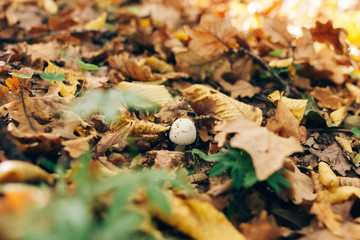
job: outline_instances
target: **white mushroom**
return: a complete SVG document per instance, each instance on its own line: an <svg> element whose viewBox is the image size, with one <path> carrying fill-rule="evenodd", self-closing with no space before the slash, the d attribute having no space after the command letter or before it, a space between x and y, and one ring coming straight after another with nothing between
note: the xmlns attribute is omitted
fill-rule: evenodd
<svg viewBox="0 0 360 240"><path fill-rule="evenodd" d="M173 123L170 130L169 137L172 142L176 144L175 151L184 151L186 145L192 144L195 141L196 137L196 129L194 124L190 119L186 118L180 118L173 122Z"/></svg>

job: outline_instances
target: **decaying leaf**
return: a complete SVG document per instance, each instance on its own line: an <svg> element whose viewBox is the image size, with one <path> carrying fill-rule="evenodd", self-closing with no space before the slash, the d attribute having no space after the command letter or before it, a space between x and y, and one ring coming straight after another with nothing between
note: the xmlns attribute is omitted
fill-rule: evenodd
<svg viewBox="0 0 360 240"><path fill-rule="evenodd" d="M54 179L54 175L48 173L39 167L30 163L21 161L14 160L5 161L0 163L0 183L15 182L24 182L38 180L43 180L49 183L53 183Z"/></svg>
<svg viewBox="0 0 360 240"><path fill-rule="evenodd" d="M242 116L245 117L254 122L258 125L260 125L262 120L262 113L261 109L254 107L238 101L219 92L211 88L198 84L194 84L187 88L180 91L193 102L201 100L210 100L216 103L215 115L225 120L232 120Z"/></svg>
<svg viewBox="0 0 360 240"><path fill-rule="evenodd" d="M168 102L172 100L172 98L170 94L163 85L154 85L137 83L129 82L125 82L125 81L118 84L118 88L131 91L136 91L141 97L150 102L160 106L161 107L165 106Z"/></svg>
<svg viewBox="0 0 360 240"><path fill-rule="evenodd" d="M30 92L31 88L31 84L30 79L32 77L33 71L27 68L24 68L19 70L13 70L12 73L14 73L11 78L7 78L5 81L6 84L13 93L19 94L21 90L26 95L27 93L25 89L29 90ZM25 76L21 78L20 76Z"/></svg>
<svg viewBox="0 0 360 240"><path fill-rule="evenodd" d="M192 238L200 240L216 240L220 239L237 240L245 240L245 237L239 232L235 228L227 219L224 214L215 209L211 204L194 199L183 199L175 196L167 195L171 206L171 214L167 215L155 213L156 217L157 217L169 225L192 237Z"/></svg>
<svg viewBox="0 0 360 240"><path fill-rule="evenodd" d="M158 118L161 123L171 123L176 119L185 116L190 110L191 112L191 107L189 103L183 98L178 96L176 96L173 100L168 102L156 115L155 113L155 117Z"/></svg>
<svg viewBox="0 0 360 240"><path fill-rule="evenodd" d="M87 151L88 151L90 146L88 142L95 137L91 135L86 137L74 139L73 140L63 141L62 144L64 146L64 150L68 152L71 157L75 159L79 157L85 153Z"/></svg>
<svg viewBox="0 0 360 240"><path fill-rule="evenodd" d="M335 126L338 127L342 123L345 118L347 114L347 108L344 106L343 106L332 112L330 114L331 123Z"/></svg>
<svg viewBox="0 0 360 240"><path fill-rule="evenodd" d="M345 153L352 155L354 155L354 153L352 149L352 142L354 141L350 140L337 136L335 136L335 139L342 148L343 149Z"/></svg>
<svg viewBox="0 0 360 240"><path fill-rule="evenodd" d="M227 138L228 134L235 133L235 134L230 141L230 146L245 150L251 156L257 177L261 181L266 180L271 175L278 170L283 167L286 157L293 153L302 151L302 148L298 140L292 137L284 138L278 136L264 127L257 126L255 123L244 118L240 118L215 126L215 130L219 132L215 137L215 139L218 143L219 146L222 146Z"/></svg>

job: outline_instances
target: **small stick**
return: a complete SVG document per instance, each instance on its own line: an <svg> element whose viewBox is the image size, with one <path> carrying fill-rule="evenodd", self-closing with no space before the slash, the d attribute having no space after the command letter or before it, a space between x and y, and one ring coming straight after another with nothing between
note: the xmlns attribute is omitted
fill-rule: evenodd
<svg viewBox="0 0 360 240"><path fill-rule="evenodd" d="M272 68L257 55L250 51L245 49L236 49L235 51L239 54L246 55L250 56L254 62L258 63L261 67L266 69L267 70L272 73L274 79L280 83L284 88L284 95L287 96L290 92L290 88L288 82L278 75L273 68Z"/></svg>
<svg viewBox="0 0 360 240"><path fill-rule="evenodd" d="M37 133L37 130L33 125L30 120L30 118L27 112L27 111L24 99L23 92L24 88L20 83L19 87L20 85L20 91L21 99L23 107L24 112L28 122L32 130Z"/></svg>
<svg viewBox="0 0 360 240"><path fill-rule="evenodd" d="M342 129L326 128L316 128L314 129L308 129L309 131L318 132L338 132L347 133L351 133L353 132L349 129Z"/></svg>

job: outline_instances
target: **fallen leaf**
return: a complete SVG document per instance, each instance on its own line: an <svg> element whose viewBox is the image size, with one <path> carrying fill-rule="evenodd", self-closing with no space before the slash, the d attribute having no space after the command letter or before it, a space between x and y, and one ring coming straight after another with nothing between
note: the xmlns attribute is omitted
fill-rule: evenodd
<svg viewBox="0 0 360 240"><path fill-rule="evenodd" d="M215 130L220 132L216 134L215 139L221 147L227 139L228 134L235 133L235 134L230 141L230 145L248 152L252 159L258 181L264 181L270 176L278 170L283 167L286 157L296 152L301 152L302 148L298 140L292 137L284 138L278 136L264 127L257 126L255 123L244 118L240 118L215 126Z"/></svg>
<svg viewBox="0 0 360 240"><path fill-rule="evenodd" d="M341 124L345 118L347 114L347 107L343 106L332 112L330 114L331 123L335 126L337 127L341 125Z"/></svg>
<svg viewBox="0 0 360 240"><path fill-rule="evenodd" d="M327 229L331 231L331 233L337 236L341 236L343 233L341 227L343 220L343 219L340 215L336 214L331 210L331 206L329 202L325 201L320 201L322 202L314 202L310 210L310 213L315 214L315 215L320 223L325 225Z"/></svg>
<svg viewBox="0 0 360 240"><path fill-rule="evenodd" d="M347 36L347 32L345 29L341 28L334 28L332 24L332 21L327 21L326 23L322 23L318 21L317 21L315 27L309 30L311 32L312 36L315 41L324 42L326 42L330 44L334 47L336 53L342 54L347 53L348 49L348 46L345 40Z"/></svg>
<svg viewBox="0 0 360 240"><path fill-rule="evenodd" d="M274 118L269 119L268 124L267 122L266 128L282 137L293 137L298 140L300 141L299 126L300 122L287 107L285 104L283 98L285 97L280 97L280 98L277 102L277 107L275 116L275 120ZM305 105L301 107L302 114L302 116L306 106L306 100L298 100L301 101L305 101Z"/></svg>
<svg viewBox="0 0 360 240"><path fill-rule="evenodd" d="M136 91L142 98L162 107L166 105L166 103L167 103L172 100L172 98L170 94L166 88L162 85L147 85L139 83L129 82L124 81L118 84L118 88L130 91Z"/></svg>
<svg viewBox="0 0 360 240"><path fill-rule="evenodd" d="M229 221L222 212L215 209L211 204L194 199L184 199L170 195L168 195L169 202L171 206L171 212L168 216L155 211L155 216L169 225L190 236L195 239L202 240L216 240L220 239L235 240L245 240L245 237L239 232L235 228Z"/></svg>
<svg viewBox="0 0 360 240"><path fill-rule="evenodd" d="M251 98L256 94L260 92L262 90L258 87L256 87L249 83L249 82L243 80L239 80L234 83L236 84L232 84L225 81L220 82L220 84L226 91L230 91L231 95L232 98L236 98L240 96L242 98L248 97Z"/></svg>
<svg viewBox="0 0 360 240"><path fill-rule="evenodd" d="M107 14L108 13L104 12L99 17L89 22L84 26L85 30L92 31L97 31L101 30L105 23L106 23Z"/></svg>
<svg viewBox="0 0 360 240"><path fill-rule="evenodd" d="M352 96L355 97L355 101L358 105L360 102L360 89L359 87L354 85L350 83L346 83L345 85L346 87L349 91Z"/></svg>
<svg viewBox="0 0 360 240"><path fill-rule="evenodd" d="M262 113L261 109L254 107L238 101L230 97L229 97L222 93L211 88L198 84L194 84L186 89L181 90L182 93L192 101L195 102L201 100L210 100L216 103L215 115L225 120L232 120L237 118L241 116L245 117L253 121L258 125L260 125L262 120Z"/></svg>
<svg viewBox="0 0 360 240"><path fill-rule="evenodd" d="M290 111L298 121L301 121L304 115L308 100L304 99L294 99L288 98L283 96L281 97L281 93L277 90L268 96L268 99L276 105L278 105L278 102L280 99L281 98L283 103Z"/></svg>
<svg viewBox="0 0 360 240"><path fill-rule="evenodd" d="M286 165L290 164L292 168L286 167L287 170L284 175L287 180L291 183L291 188L289 188L290 195L292 200L295 204L302 204L306 202L315 200L316 196L316 194L314 194L314 185L312 179L308 176L300 171L292 161L288 161Z"/></svg>
<svg viewBox="0 0 360 240"><path fill-rule="evenodd" d="M277 225L273 216L268 216L266 211L264 209L257 218L252 219L249 223L241 223L239 228L242 233L247 238L245 239L258 240L266 240L277 239L283 236L285 235L283 234L289 233L289 230L284 227L280 227Z"/></svg>
<svg viewBox="0 0 360 240"><path fill-rule="evenodd" d="M145 160L153 164L151 164L154 168L167 169L171 169L178 168L184 165L184 152L173 151L161 150L151 150L153 151L148 151L146 154L147 160Z"/></svg>
<svg viewBox="0 0 360 240"><path fill-rule="evenodd" d="M91 136L84 137L66 141L63 141L62 144L64 146L64 150L68 152L70 156L71 157L75 159L80 157L82 155L87 151L88 151L90 146L88 142L94 138L94 136L90 135Z"/></svg>
<svg viewBox="0 0 360 240"><path fill-rule="evenodd" d="M263 27L262 31L268 36L273 43L278 43L284 46L288 47L293 39L293 37L287 30L287 24L283 19L282 21L279 17L275 17L273 18L265 18L263 22Z"/></svg>
<svg viewBox="0 0 360 240"><path fill-rule="evenodd" d="M17 182L24 182L38 180L43 180L51 184L54 180L54 176L48 173L39 167L30 163L21 161L13 160L9 160L0 163L0 183Z"/></svg>
<svg viewBox="0 0 360 240"><path fill-rule="evenodd" d="M319 100L318 105L319 107L323 107L328 108L335 110L340 108L341 107L343 103L343 99L332 93L331 89L329 87L323 88L319 87L315 87L313 91L311 93L312 96L318 100Z"/></svg>
<svg viewBox="0 0 360 240"><path fill-rule="evenodd" d="M177 96L172 100L170 101L156 114L155 113L155 117L158 118L160 123L170 123L174 122L175 119L185 116L191 111L191 107L189 103L184 98Z"/></svg>
<svg viewBox="0 0 360 240"><path fill-rule="evenodd" d="M345 153L352 155L354 155L354 153L352 149L352 142L354 141L350 140L337 136L335 136L335 139L342 148L343 149Z"/></svg>
<svg viewBox="0 0 360 240"><path fill-rule="evenodd" d="M311 33L308 29L304 28L302 28L302 30L303 36L299 38L296 39L296 45L295 43L296 48L294 54L294 58L296 62L302 61L306 61L312 64L314 60L315 56L315 52L313 44L313 39Z"/></svg>

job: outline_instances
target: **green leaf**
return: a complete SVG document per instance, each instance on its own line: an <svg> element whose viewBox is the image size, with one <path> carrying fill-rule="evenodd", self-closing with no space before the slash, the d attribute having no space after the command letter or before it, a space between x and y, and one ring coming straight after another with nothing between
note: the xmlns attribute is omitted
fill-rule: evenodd
<svg viewBox="0 0 360 240"><path fill-rule="evenodd" d="M269 186L274 190L277 192L280 192L283 187L291 187L291 183L283 176L280 174L283 173L285 171L284 169L280 169L269 177L266 181Z"/></svg>
<svg viewBox="0 0 360 240"><path fill-rule="evenodd" d="M270 52L269 53L270 56L278 56L283 54L285 52L281 49L276 49Z"/></svg>
<svg viewBox="0 0 360 240"><path fill-rule="evenodd" d="M41 72L41 78L45 79L43 80L56 81L64 81L65 79L65 75L63 74L57 74L49 72Z"/></svg>
<svg viewBox="0 0 360 240"><path fill-rule="evenodd" d="M255 171L248 171L250 172L246 172L244 179L244 186L246 187L250 187L255 184L255 183L259 181L258 180L256 176Z"/></svg>
<svg viewBox="0 0 360 240"><path fill-rule="evenodd" d="M244 173L242 169L234 167L233 169L232 167L231 174L231 178L233 181L234 186L238 191L241 188L244 182Z"/></svg>
<svg viewBox="0 0 360 240"><path fill-rule="evenodd" d="M88 71L93 70L97 70L102 69L98 66L93 64L86 63L81 60L78 58L74 60L73 58L72 61L73 61L79 66L85 70Z"/></svg>
<svg viewBox="0 0 360 240"><path fill-rule="evenodd" d="M170 206L167 199L164 191L158 187L157 187L152 184L148 184L147 187L147 195L150 203L164 213L164 214L169 215L171 211Z"/></svg>
<svg viewBox="0 0 360 240"><path fill-rule="evenodd" d="M13 73L9 73L10 75L24 79L30 79L31 77L32 76L22 75L24 74Z"/></svg>
<svg viewBox="0 0 360 240"><path fill-rule="evenodd" d="M227 153L216 153L209 156L202 152L198 149L194 148L192 151L193 154L195 154L199 155L199 157L206 161L211 162L218 162L222 160L226 159L229 157L225 154Z"/></svg>
<svg viewBox="0 0 360 240"><path fill-rule="evenodd" d="M355 128L352 128L351 130L353 134L360 138L360 130Z"/></svg>
<svg viewBox="0 0 360 240"><path fill-rule="evenodd" d="M218 163L210 170L209 175L210 177L214 177L219 175L225 172L230 166L225 162L220 162Z"/></svg>

